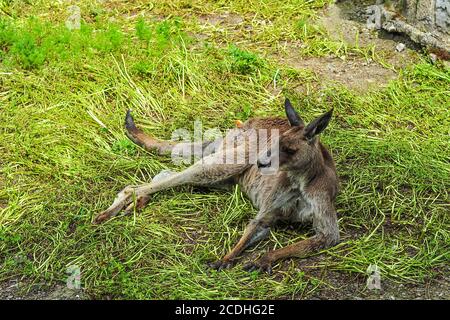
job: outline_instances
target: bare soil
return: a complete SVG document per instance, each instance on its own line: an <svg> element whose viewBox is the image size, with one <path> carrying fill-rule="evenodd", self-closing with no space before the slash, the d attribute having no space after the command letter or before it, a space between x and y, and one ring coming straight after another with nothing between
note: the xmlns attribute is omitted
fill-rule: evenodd
<svg viewBox="0 0 450 320"><path fill-rule="evenodd" d="M317 276L327 284L312 293L307 299L359 300L446 300L450 299L450 278L448 270L438 270L438 275L433 279L418 283L398 283L388 279L381 278L380 289L368 289L367 284L368 276L357 274L358 275L338 271L327 271ZM310 274L314 274L313 270Z"/></svg>
<svg viewBox="0 0 450 320"><path fill-rule="evenodd" d="M322 85L333 83L341 84L351 89L362 91L383 86L397 77L397 73L391 69L385 68L375 62L359 58L346 57L345 59L330 57L312 58L304 59L300 57L291 56L284 62L295 69L304 69L312 71L319 78Z"/></svg>
<svg viewBox="0 0 450 320"><path fill-rule="evenodd" d="M82 290L70 289L63 285L58 285L50 286L43 284L28 285L26 281L20 281L16 279L11 280L0 283L0 300L82 300L89 299L88 295Z"/></svg>
<svg viewBox="0 0 450 320"><path fill-rule="evenodd" d="M415 284L407 284L397 283L391 280L387 280L381 279L381 289L368 289L366 283L368 278L364 275L333 271L331 270L323 272L324 269L317 269L312 265L320 261L321 257L319 256L303 260L298 265L299 272L301 271L305 272L306 279L311 277L324 282L315 291L311 285L299 296L293 298L296 299L325 300L424 300L450 300L450 268L437 271L438 276L431 280ZM0 300L83 300L90 299L89 295L82 289L78 290L68 288L63 284L50 286L43 284L37 284L30 286L26 285L26 281L22 282L16 279L0 283ZM291 261L285 261L281 267L286 268ZM309 290L313 291L312 294L307 294ZM293 297L285 297L290 300Z"/></svg>
<svg viewBox="0 0 450 320"><path fill-rule="evenodd" d="M370 58L366 59L349 55L340 57L304 57L299 54L300 43L287 43L283 46L286 48L285 53L274 57L280 61L296 69L306 69L314 73L320 80L322 86L332 83L340 84L360 92L386 86L391 80L396 78L400 69L415 61L417 57L416 51L418 48L409 40L399 35L388 35L367 29L364 20L364 11L356 14L347 8L345 2L337 5L331 5L324 12L318 23L322 25L333 40L342 40L352 46L357 45L361 47L374 46L376 52L380 52L387 65L383 65L374 61ZM406 48L401 51L397 51L396 46L402 42ZM355 10L364 10L357 7L351 7Z"/></svg>
<svg viewBox="0 0 450 320"><path fill-rule="evenodd" d="M392 34L382 31L368 30L366 23L368 16L366 12L367 5L356 6L350 1L345 1L338 4L329 6L324 12L319 22L326 30L332 39L337 40L342 40L348 44L352 45L357 44L362 47L370 46L374 46L376 51L382 51L386 62L397 68L401 68L413 62L417 59L416 51L421 48L405 36L398 34ZM405 50L399 52L395 49L399 43L405 44Z"/></svg>
<svg viewBox="0 0 450 320"><path fill-rule="evenodd" d="M210 24L216 26L222 25L223 26L235 26L240 24L244 22L244 19L239 15L231 13L226 13L222 14L202 14L198 16L197 17L201 23L203 23Z"/></svg>

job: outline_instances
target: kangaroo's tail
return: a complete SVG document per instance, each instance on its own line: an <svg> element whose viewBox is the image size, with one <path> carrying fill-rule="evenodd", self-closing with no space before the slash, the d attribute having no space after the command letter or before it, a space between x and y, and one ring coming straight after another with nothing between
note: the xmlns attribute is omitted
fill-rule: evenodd
<svg viewBox="0 0 450 320"><path fill-rule="evenodd" d="M146 134L140 129L136 125L129 109L126 114L125 121L125 127L127 136L135 143L140 146L149 151L155 151L162 155L170 154L174 146L174 142L161 140L152 137Z"/></svg>

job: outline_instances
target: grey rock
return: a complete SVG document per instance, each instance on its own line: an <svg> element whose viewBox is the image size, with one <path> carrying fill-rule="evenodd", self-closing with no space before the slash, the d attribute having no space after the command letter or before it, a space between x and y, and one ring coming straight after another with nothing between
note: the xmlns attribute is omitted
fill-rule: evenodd
<svg viewBox="0 0 450 320"><path fill-rule="evenodd" d="M396 47L396 51L401 52L406 48L405 44L401 43L398 43Z"/></svg>

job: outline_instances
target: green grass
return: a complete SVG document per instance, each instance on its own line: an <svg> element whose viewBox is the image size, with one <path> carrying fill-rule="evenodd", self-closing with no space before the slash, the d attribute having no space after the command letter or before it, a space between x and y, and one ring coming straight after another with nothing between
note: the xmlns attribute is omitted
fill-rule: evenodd
<svg viewBox="0 0 450 320"><path fill-rule="evenodd" d="M80 30L68 31L64 26L66 7L42 0L31 3L24 1L0 1L0 40L0 281L15 277L52 284L65 282L67 265L80 265L83 286L91 297L138 298L305 298L328 285L319 275L330 269L344 275L365 275L368 265L375 264L381 268L382 278L403 283L421 283L435 277L449 261L450 113L450 70L430 63L424 58L400 71L397 79L383 89L362 94L339 86L324 86L305 95L293 89L299 86L318 87L322 80L307 72L290 68L269 57L286 41L301 40L305 45L299 52L304 56L355 54L364 57L382 57L383 53L330 40L314 22L328 1L249 1L215 2L163 1L150 6L144 3L105 5L82 2L83 23ZM283 96L289 96L307 121L333 106L335 110L334 120L321 139L335 156L342 189L337 200L343 243L322 254L319 262L300 268L296 259L277 264L274 276L244 272L239 264L228 272L209 271L204 264L222 256L238 239L244 227L256 212L237 187L231 192L197 190L187 187L157 194L141 214L119 218L99 226L91 225L92 217L110 204L117 192L127 185L147 181L165 167L175 169L169 158L155 156L130 143L122 131L125 110L132 108L138 124L155 136L169 139L173 130L183 127L192 130L194 120L201 119L205 127L230 128L236 118L243 120L251 116L282 115ZM271 237L243 258L243 263L269 249L277 248L305 237L305 230L278 229L272 232ZM220 15L226 12L240 15L244 22L237 27L203 23L203 15ZM251 32L245 32L245 24L251 25Z"/></svg>

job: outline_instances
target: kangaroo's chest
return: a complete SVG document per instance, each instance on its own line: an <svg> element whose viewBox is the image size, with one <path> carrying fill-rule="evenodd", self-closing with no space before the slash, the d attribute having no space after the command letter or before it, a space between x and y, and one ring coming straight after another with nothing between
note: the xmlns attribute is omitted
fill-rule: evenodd
<svg viewBox="0 0 450 320"><path fill-rule="evenodd" d="M244 174L239 177L238 182L242 189L247 195L255 208L259 209L261 214L271 214L276 215L279 220L295 222L308 222L312 220L313 213L312 206L301 190L301 186L291 184L283 172L264 176L255 164L247 170Z"/></svg>

